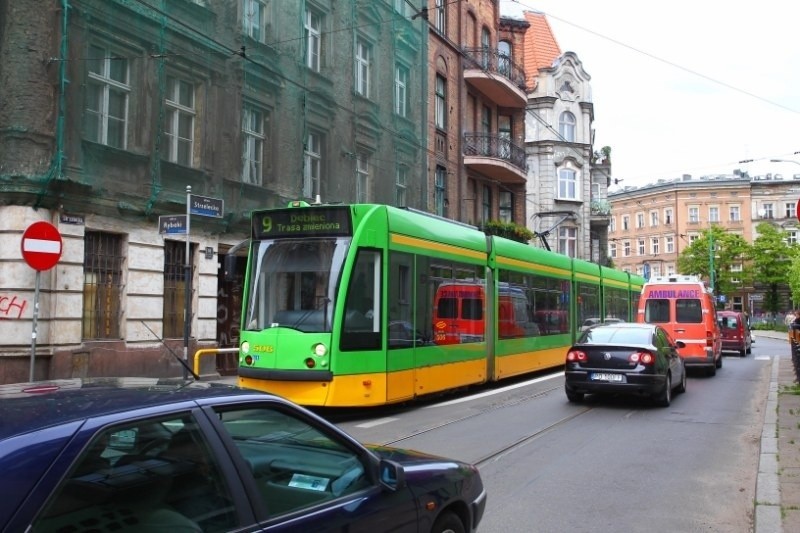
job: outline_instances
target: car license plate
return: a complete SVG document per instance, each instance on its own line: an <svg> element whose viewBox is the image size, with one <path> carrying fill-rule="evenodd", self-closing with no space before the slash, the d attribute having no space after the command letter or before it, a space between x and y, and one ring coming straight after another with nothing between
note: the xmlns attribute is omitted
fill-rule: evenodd
<svg viewBox="0 0 800 533"><path fill-rule="evenodd" d="M621 374L603 373L592 373L590 379L600 381L619 382L623 382L623 377Z"/></svg>

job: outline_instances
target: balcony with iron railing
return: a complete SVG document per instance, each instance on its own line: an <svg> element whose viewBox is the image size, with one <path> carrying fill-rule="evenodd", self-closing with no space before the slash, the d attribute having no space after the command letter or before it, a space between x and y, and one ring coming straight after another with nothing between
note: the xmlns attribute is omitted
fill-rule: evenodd
<svg viewBox="0 0 800 533"><path fill-rule="evenodd" d="M464 133L463 145L464 165L502 183L523 183L526 179L525 149L511 142L506 136L496 134L478 133Z"/></svg>
<svg viewBox="0 0 800 533"><path fill-rule="evenodd" d="M523 68L515 63L506 55L501 53L496 49L485 47L477 48L464 48L464 79L498 105L503 107L516 108L525 108L527 102L525 76Z"/></svg>

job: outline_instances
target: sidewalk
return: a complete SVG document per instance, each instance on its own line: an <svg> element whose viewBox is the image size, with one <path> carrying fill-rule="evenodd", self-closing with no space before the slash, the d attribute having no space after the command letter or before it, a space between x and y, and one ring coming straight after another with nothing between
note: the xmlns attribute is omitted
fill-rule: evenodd
<svg viewBox="0 0 800 533"><path fill-rule="evenodd" d="M800 530L800 394L790 394L797 384L788 341L785 350L772 360L771 378L762 432L760 457L755 500L755 533L780 533ZM782 332L755 331L756 339L760 337L787 340L787 334Z"/></svg>

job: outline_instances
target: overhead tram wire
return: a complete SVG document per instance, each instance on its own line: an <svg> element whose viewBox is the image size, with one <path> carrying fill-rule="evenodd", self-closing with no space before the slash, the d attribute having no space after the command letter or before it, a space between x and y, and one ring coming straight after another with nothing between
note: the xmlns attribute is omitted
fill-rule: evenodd
<svg viewBox="0 0 800 533"><path fill-rule="evenodd" d="M793 113L800 114L800 110L794 109L745 90L692 69L683 66L612 38L595 31L533 7L518 0L508 0L514 3L542 14L550 18L564 23L585 32L642 55L659 62L732 90L774 106Z"/></svg>

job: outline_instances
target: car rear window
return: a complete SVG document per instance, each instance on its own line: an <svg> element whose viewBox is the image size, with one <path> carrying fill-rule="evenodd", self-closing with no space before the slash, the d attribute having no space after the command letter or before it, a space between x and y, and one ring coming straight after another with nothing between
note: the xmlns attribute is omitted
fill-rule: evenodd
<svg viewBox="0 0 800 533"><path fill-rule="evenodd" d="M702 307L701 300L697 299L676 299L676 322L681 323L702 323Z"/></svg>
<svg viewBox="0 0 800 533"><path fill-rule="evenodd" d="M720 326L724 329L738 329L738 321L737 317L733 316L724 316L719 319Z"/></svg>
<svg viewBox="0 0 800 533"><path fill-rule="evenodd" d="M652 344L652 332L650 329L632 328L602 328L602 327L586 331L581 338L581 343L588 344L619 344L623 345L630 344Z"/></svg>

